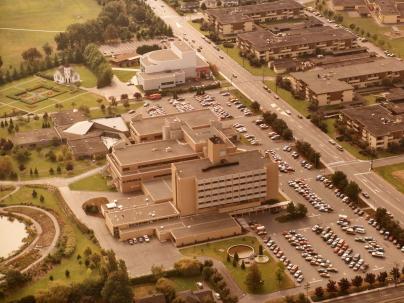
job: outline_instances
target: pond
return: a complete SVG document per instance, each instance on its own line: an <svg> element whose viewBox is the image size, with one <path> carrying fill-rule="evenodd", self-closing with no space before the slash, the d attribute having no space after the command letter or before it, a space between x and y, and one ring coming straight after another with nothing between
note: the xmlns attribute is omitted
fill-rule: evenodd
<svg viewBox="0 0 404 303"><path fill-rule="evenodd" d="M28 236L25 224L17 220L18 219L11 220L6 216L0 216L0 258L6 258L21 247L23 243L23 239Z"/></svg>

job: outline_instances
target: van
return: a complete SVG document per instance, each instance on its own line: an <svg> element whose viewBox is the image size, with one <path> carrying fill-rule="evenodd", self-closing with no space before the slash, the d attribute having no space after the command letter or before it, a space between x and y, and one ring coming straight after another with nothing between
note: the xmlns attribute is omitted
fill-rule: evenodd
<svg viewBox="0 0 404 303"><path fill-rule="evenodd" d="M342 219L346 220L348 217L347 215L339 214L339 218Z"/></svg>
<svg viewBox="0 0 404 303"><path fill-rule="evenodd" d="M265 231L265 226L261 225L260 225L256 227L256 231Z"/></svg>

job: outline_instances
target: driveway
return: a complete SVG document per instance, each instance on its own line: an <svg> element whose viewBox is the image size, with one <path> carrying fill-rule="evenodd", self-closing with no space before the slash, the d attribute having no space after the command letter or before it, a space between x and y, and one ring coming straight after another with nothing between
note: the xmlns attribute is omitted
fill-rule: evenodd
<svg viewBox="0 0 404 303"><path fill-rule="evenodd" d="M125 83L121 81L114 75L112 80L111 85L103 88L86 88L82 87L82 89L102 96L109 100L109 97L114 96L118 102L121 98L122 93L123 94L127 94L130 98L131 95L132 97L135 92L137 92L141 93L137 87L133 85L129 86Z"/></svg>

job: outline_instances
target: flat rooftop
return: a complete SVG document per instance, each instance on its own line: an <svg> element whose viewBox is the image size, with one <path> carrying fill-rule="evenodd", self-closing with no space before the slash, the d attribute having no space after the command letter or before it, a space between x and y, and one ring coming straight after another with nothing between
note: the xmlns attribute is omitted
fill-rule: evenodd
<svg viewBox="0 0 404 303"><path fill-rule="evenodd" d="M126 146L121 149L114 149L113 154L122 166L139 164L141 163L159 161L168 161L172 159L177 158L188 156L197 155L188 144L174 140L160 140L146 143L142 143Z"/></svg>
<svg viewBox="0 0 404 303"><path fill-rule="evenodd" d="M262 51L272 49L302 45L339 40L352 40L356 39L355 35L343 29L333 28L326 26L321 26L319 27L312 27L292 30L283 32L282 35L277 35L269 31L262 29L255 31L238 34L238 38L248 42L257 50Z"/></svg>
<svg viewBox="0 0 404 303"><path fill-rule="evenodd" d="M365 5L364 1L362 0L332 0L333 5L336 6L353 7L364 5Z"/></svg>
<svg viewBox="0 0 404 303"><path fill-rule="evenodd" d="M68 141L68 144L74 155L77 156L83 155L84 156L89 156L97 154L105 153L105 155L108 151L108 150L106 146L100 137L93 137L89 138L86 138Z"/></svg>
<svg viewBox="0 0 404 303"><path fill-rule="evenodd" d="M197 215L185 218L182 218L182 222L184 225L184 227L174 228L171 231L172 236L176 239L192 236L196 236L199 234L211 233L217 230L232 227L240 227L238 223L231 216L227 214L215 214L209 214Z"/></svg>
<svg viewBox="0 0 404 303"><path fill-rule="evenodd" d="M51 114L51 117L53 121L55 126L64 126L71 125L75 123L80 121L87 120L87 118L83 112L78 110L66 110L68 111L63 111Z"/></svg>
<svg viewBox="0 0 404 303"><path fill-rule="evenodd" d="M207 9L206 13L216 18L218 22L222 22L222 20L228 20L229 16L234 15L239 15L237 16L246 15L257 15L261 16L267 12L288 10L303 9L304 6L297 2L292 0L279 0L275 1L257 4L252 5L248 5L233 7L225 8Z"/></svg>
<svg viewBox="0 0 404 303"><path fill-rule="evenodd" d="M210 121L217 121L217 118L210 109L201 109L203 110L189 111L191 112L178 113L161 116L146 118L136 121L131 121L131 126L135 129L137 133L141 136L152 134L157 134L162 133L162 128L166 121L172 121L176 119L183 121L188 124L192 128L196 128L205 127L210 125Z"/></svg>
<svg viewBox="0 0 404 303"><path fill-rule="evenodd" d="M383 136L388 135L394 132L404 132L404 115L393 115L389 110L378 104L376 105L365 106L363 107L346 109L341 111L342 114L346 116L350 119L356 121L361 124L374 136Z"/></svg>
<svg viewBox="0 0 404 303"><path fill-rule="evenodd" d="M127 208L122 210L110 211L104 215L111 221L112 225L117 226L131 224L139 224L146 223L164 218L175 217L179 215L179 213L173 205L169 202L164 202L160 203L156 203L146 204L138 206L134 206L131 208Z"/></svg>
<svg viewBox="0 0 404 303"><path fill-rule="evenodd" d="M179 178L194 176L201 179L227 175L229 174L233 174L265 168L265 165L269 163L269 159L263 157L261 153L257 150L253 150L229 155L224 163L213 166L209 159L206 158L173 163L177 170Z"/></svg>
<svg viewBox="0 0 404 303"><path fill-rule="evenodd" d="M12 142L16 145L38 144L40 144L43 142L48 142L54 139L60 139L59 135L58 134L53 127L49 128L46 128L29 131L23 132L16 132L12 138L11 137Z"/></svg>
<svg viewBox="0 0 404 303"><path fill-rule="evenodd" d="M147 181L142 182L142 186L144 190L145 194L146 192L153 202L160 201L168 200L172 200L172 195L171 178L162 178L164 179L160 179Z"/></svg>
<svg viewBox="0 0 404 303"><path fill-rule="evenodd" d="M386 58L375 61L326 69L313 70L304 72L298 72L292 73L289 75L307 84L312 91L318 94L336 91L347 90L352 89L352 86L341 80L353 77L364 76L386 72L400 72L404 71L404 62L391 58Z"/></svg>

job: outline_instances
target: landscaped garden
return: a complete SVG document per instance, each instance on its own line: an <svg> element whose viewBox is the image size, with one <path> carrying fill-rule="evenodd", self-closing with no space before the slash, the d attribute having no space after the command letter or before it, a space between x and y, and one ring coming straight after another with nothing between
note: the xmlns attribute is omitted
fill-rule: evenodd
<svg viewBox="0 0 404 303"><path fill-rule="evenodd" d="M255 237L246 236L203 244L180 249L180 251L184 256L193 257L206 256L223 262L223 263L241 289L247 292L250 292L245 282L248 272L248 268L242 270L241 266L233 266L233 263L228 261L227 254L228 248L234 245L242 244L250 246L254 248L255 252L258 252L260 243ZM277 262L266 252L263 253L269 257L269 263L258 264L258 268L260 271L264 282L262 286L256 293L262 294L274 292L282 289L286 289L294 286L293 281L290 280L286 274L285 274L280 282L276 278L276 273L278 266Z"/></svg>
<svg viewBox="0 0 404 303"><path fill-rule="evenodd" d="M21 189L1 202L2 205L8 205L29 204L51 210L58 218L59 223L62 227L62 237L66 238L65 245L61 244L53 255L53 258L50 258L45 261L46 266L42 267L44 269L34 271L34 280L21 286L7 294L7 301L20 298L30 294L35 294L42 290L48 290L52 285L61 284L61 285L80 282L88 278L92 279L98 276L98 270L90 265L90 262L86 261L94 253L100 254L100 248L93 237L85 231L82 226L77 224L72 214L67 210L56 191L43 188L22 187ZM60 262L52 262L52 260L59 260ZM36 193L34 198L33 191L34 189ZM50 269L44 272L45 267Z"/></svg>

